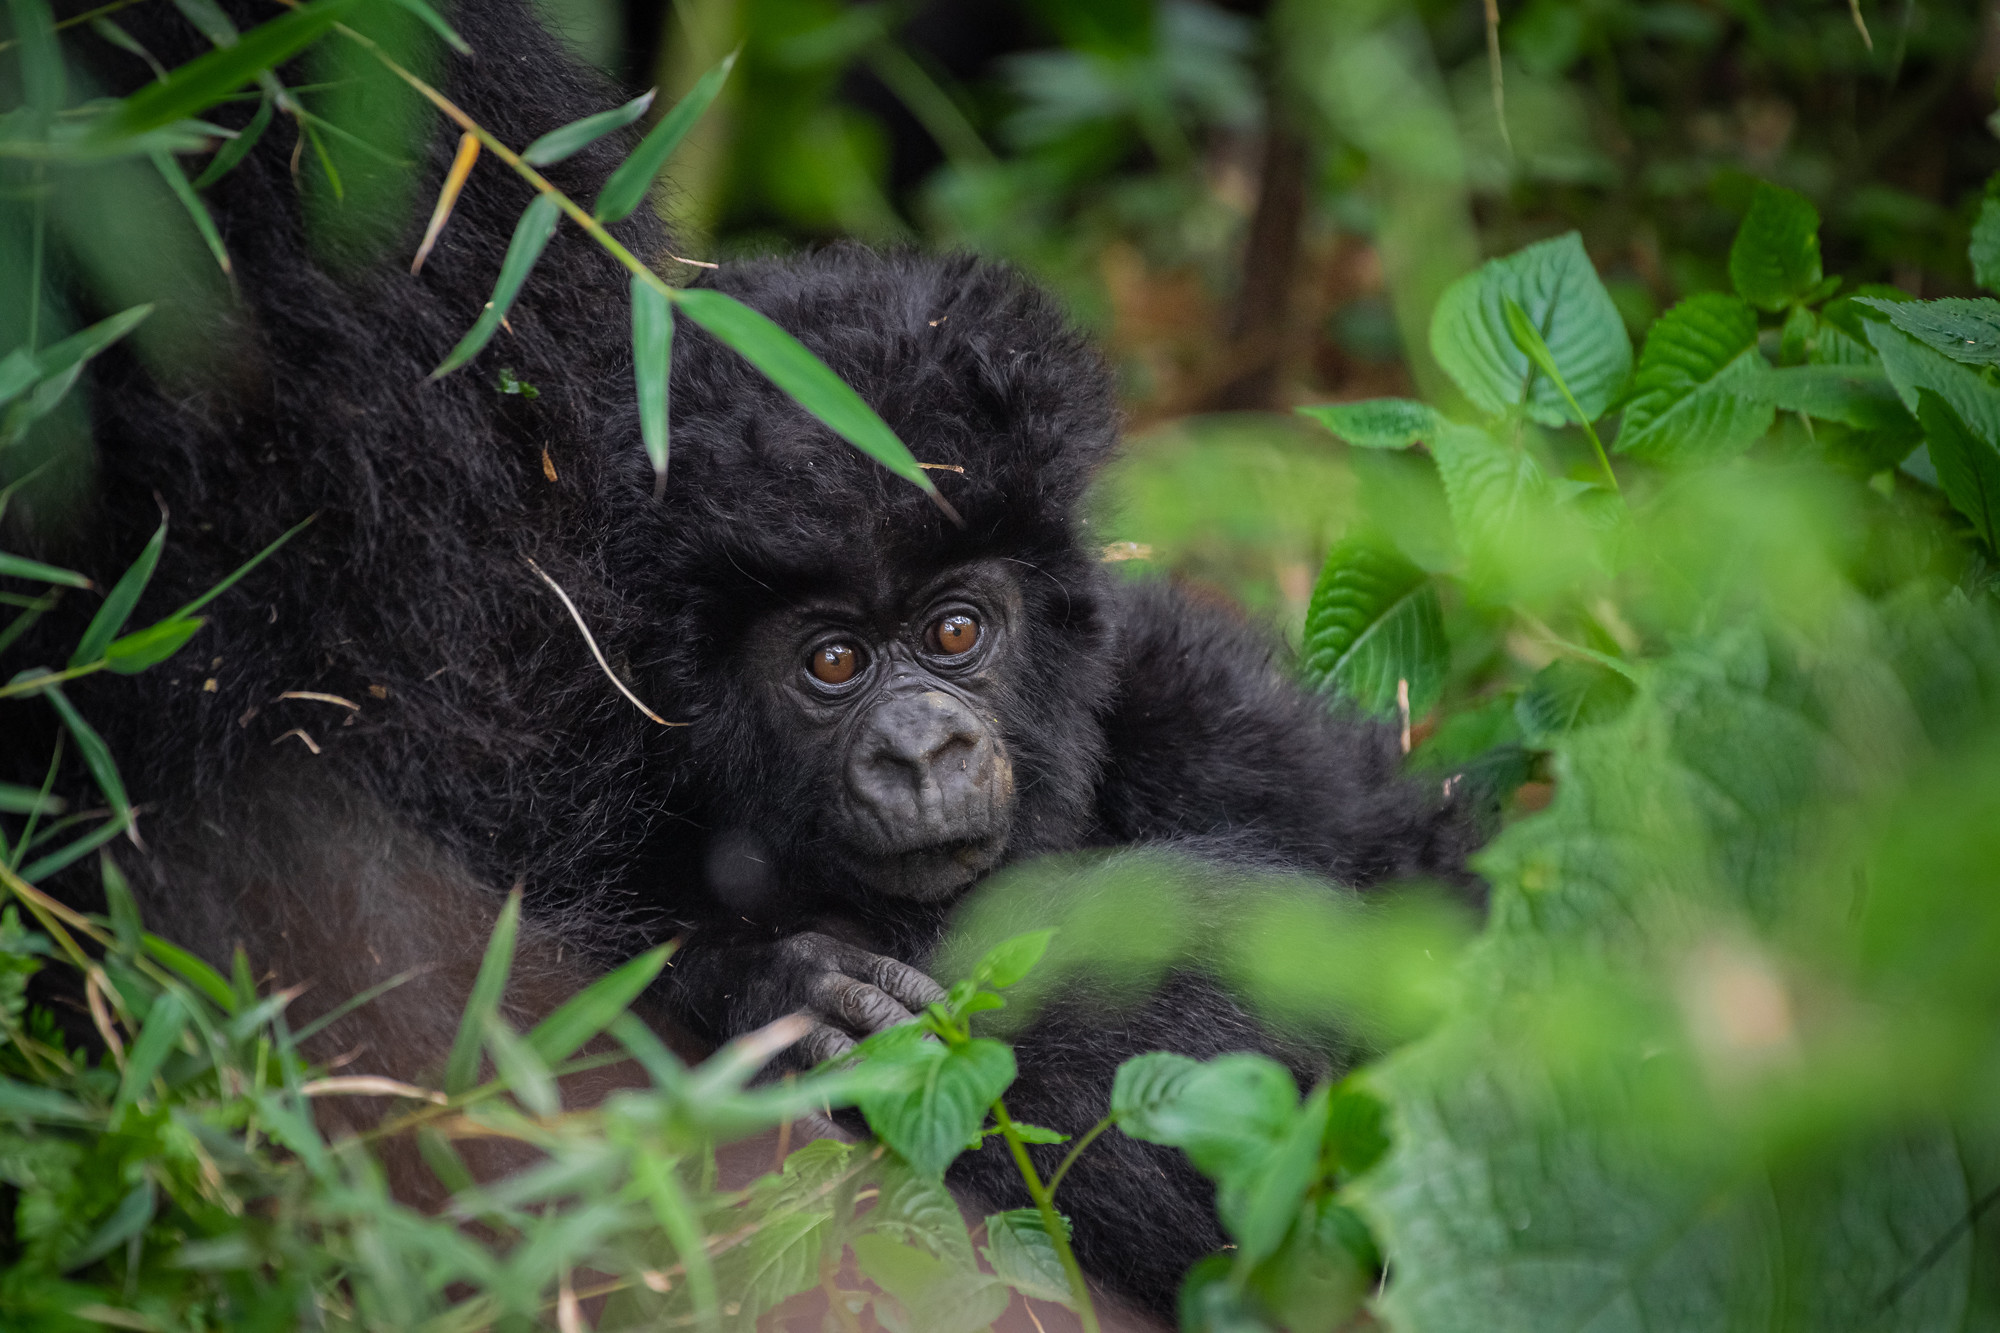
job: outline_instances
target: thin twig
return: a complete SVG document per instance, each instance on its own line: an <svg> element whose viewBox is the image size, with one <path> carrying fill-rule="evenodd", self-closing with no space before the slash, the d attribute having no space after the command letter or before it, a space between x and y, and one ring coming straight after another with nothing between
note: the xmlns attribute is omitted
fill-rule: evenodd
<svg viewBox="0 0 2000 1333"><path fill-rule="evenodd" d="M573 620L601 670L623 696L648 718L663 726L684 726L689 724L670 722L655 712L644 703L616 676L579 611L567 593L530 557L523 556L526 563L557 595Z"/></svg>
<svg viewBox="0 0 2000 1333"><path fill-rule="evenodd" d="M317 701L335 704L356 712L362 710L360 705L344 697L328 693L312 691L286 691L277 696L278 700L291 699Z"/></svg>

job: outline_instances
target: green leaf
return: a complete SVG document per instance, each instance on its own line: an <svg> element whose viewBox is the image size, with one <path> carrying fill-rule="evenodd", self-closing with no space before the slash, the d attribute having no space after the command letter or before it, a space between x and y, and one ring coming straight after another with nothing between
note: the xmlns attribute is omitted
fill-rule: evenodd
<svg viewBox="0 0 2000 1333"><path fill-rule="evenodd" d="M1035 1144L1058 1144L1069 1141L1070 1136L1049 1128L1023 1121L1015 1120L1012 1127L1015 1133L1023 1142Z"/></svg>
<svg viewBox="0 0 2000 1333"><path fill-rule="evenodd" d="M176 991L164 989L154 998L138 1037L127 1055L124 1069L114 1106L121 1108L132 1104L147 1091L153 1079L173 1050L190 1016Z"/></svg>
<svg viewBox="0 0 2000 1333"><path fill-rule="evenodd" d="M523 892L518 886L509 895L492 932L447 1060L443 1090L454 1096L469 1090L477 1079L487 1020L496 1015L511 971Z"/></svg>
<svg viewBox="0 0 2000 1333"><path fill-rule="evenodd" d="M218 583L193 600L176 610L169 619L182 620L192 617L194 613L222 594L288 542L294 536L313 521L317 515L310 515L288 529Z"/></svg>
<svg viewBox="0 0 2000 1333"><path fill-rule="evenodd" d="M503 260L501 271L491 298L472 328L432 373L431 378L440 378L464 364L482 350L499 328L539 256L554 232L560 219L560 207L554 195L539 193L520 217Z"/></svg>
<svg viewBox="0 0 2000 1333"><path fill-rule="evenodd" d="M732 52L703 75L688 92L661 119L606 181L593 206L593 216L602 223L614 223L626 217L641 203L674 150L715 99L732 69L738 53Z"/></svg>
<svg viewBox="0 0 2000 1333"><path fill-rule="evenodd" d="M1968 253L1975 281L1987 290L2000 293L2000 199L1990 198L1983 199L1979 216L1971 231Z"/></svg>
<svg viewBox="0 0 2000 1333"><path fill-rule="evenodd" d="M815 417L883 466L935 496L935 487L902 442L863 399L798 340L761 313L720 292L704 289L678 290L673 298L681 311L742 356Z"/></svg>
<svg viewBox="0 0 2000 1333"><path fill-rule="evenodd" d="M663 491L669 460L669 402L672 340L674 329L673 304L643 276L635 275L631 282L631 306L635 377L642 438L656 477L655 496Z"/></svg>
<svg viewBox="0 0 2000 1333"><path fill-rule="evenodd" d="M1953 506L1966 517L1990 550L2000 551L2000 449L1993 438L1977 435L1942 396L1928 388L1918 388L1918 415L1941 486Z"/></svg>
<svg viewBox="0 0 2000 1333"><path fill-rule="evenodd" d="M1056 932L1052 929L1044 929L1017 935L1000 943L987 952L975 968L972 979L977 984L997 989L1006 989L1024 979L1044 956Z"/></svg>
<svg viewBox="0 0 2000 1333"><path fill-rule="evenodd" d="M1537 522L1545 516L1554 494L1545 473L1524 449L1508 447L1479 429L1452 424L1428 442L1445 490L1447 504L1460 539L1480 560L1535 539Z"/></svg>
<svg viewBox="0 0 2000 1333"><path fill-rule="evenodd" d="M1298 407L1294 411L1317 422L1354 447L1377 449L1403 449L1429 437L1435 430L1441 418L1435 409L1426 404L1405 399L1388 398Z"/></svg>
<svg viewBox="0 0 2000 1333"><path fill-rule="evenodd" d="M1126 1060L1116 1074L1110 1107L1120 1129L1131 1137L1181 1148L1202 1172L1224 1183L1259 1162L1292 1127L1300 1096L1290 1073L1269 1057L1248 1053L1227 1054L1202 1063L1166 1053L1153 1053Z"/></svg>
<svg viewBox="0 0 2000 1333"><path fill-rule="evenodd" d="M212 217L183 170L170 153L155 150L149 156L156 169L184 209L221 270L226 274L231 272L231 261Z"/></svg>
<svg viewBox="0 0 2000 1333"><path fill-rule="evenodd" d="M1439 300L1431 324L1431 346L1441 366L1478 407L1497 416L1517 407L1542 424L1560 427L1574 416L1554 382L1517 345L1507 322L1505 302L1512 298L1538 333L1586 419L1595 421L1621 393L1632 367L1631 349L1622 319L1592 267L1578 234L1573 232L1492 261L1451 285Z"/></svg>
<svg viewBox="0 0 2000 1333"><path fill-rule="evenodd" d="M53 1089L17 1081L0 1074L0 1119L6 1119L85 1124L93 1123L98 1117L79 1103Z"/></svg>
<svg viewBox="0 0 2000 1333"><path fill-rule="evenodd" d="M1977 366L2000 365L2000 302L1990 298L1945 298L1928 301L1896 301L1871 297L1856 297L1856 303L1880 311L1897 328L1954 361Z"/></svg>
<svg viewBox="0 0 2000 1333"><path fill-rule="evenodd" d="M649 91L617 108L579 119L538 137L519 155L528 164L539 167L558 163L606 135L633 123L645 114L654 99L654 91Z"/></svg>
<svg viewBox="0 0 2000 1333"><path fill-rule="evenodd" d="M41 692L56 710L75 741L87 767L117 818L129 824L132 814L129 800L108 747L101 737L80 715L58 685L50 685Z"/></svg>
<svg viewBox="0 0 2000 1333"><path fill-rule="evenodd" d="M138 907L125 876L110 854L100 853L100 882L104 892L107 911L120 952L127 957L136 957L142 947L143 928Z"/></svg>
<svg viewBox="0 0 2000 1333"><path fill-rule="evenodd" d="M254 147L271 124L274 113L274 99L267 93L249 123L235 138L225 141L208 165L194 181L193 185L196 190L206 189L238 166Z"/></svg>
<svg viewBox="0 0 2000 1333"><path fill-rule="evenodd" d="M239 29L214 0L174 0L174 6L194 27L216 47L225 47L235 44L240 38Z"/></svg>
<svg viewBox="0 0 2000 1333"><path fill-rule="evenodd" d="M361 0L315 0L251 29L233 44L217 48L174 69L165 81L153 83L124 99L113 113L95 127L91 136L100 142L131 138L184 119L228 96L262 73L282 64L353 13Z"/></svg>
<svg viewBox="0 0 2000 1333"><path fill-rule="evenodd" d="M1076 1308L1067 1276L1039 1209L1030 1207L988 1215L985 1219L988 1243L983 1252L998 1278L1026 1297L1056 1303L1072 1309Z"/></svg>
<svg viewBox="0 0 2000 1333"><path fill-rule="evenodd" d="M157 1191L151 1179L146 1177L130 1190L106 1219L91 1235L63 1257L58 1268L65 1273L72 1272L97 1261L142 1232L152 1220L157 1206Z"/></svg>
<svg viewBox="0 0 2000 1333"><path fill-rule="evenodd" d="M97 661L124 627L156 568L167 536L167 523L164 519L130 567L124 572L86 628L68 664L72 668Z"/></svg>
<svg viewBox="0 0 2000 1333"><path fill-rule="evenodd" d="M1013 1081L1016 1071L1013 1053L1004 1043L979 1037L953 1049L927 1042L915 1048L925 1053L913 1060L890 1086L864 1088L856 1099L872 1130L918 1172L935 1179L977 1134L991 1105Z"/></svg>
<svg viewBox="0 0 2000 1333"><path fill-rule="evenodd" d="M227 981L208 963L185 950L149 932L142 938L146 951L194 986L226 1012L233 1012L237 1006L236 998Z"/></svg>
<svg viewBox="0 0 2000 1333"><path fill-rule="evenodd" d="M1406 682L1411 715L1418 718L1429 711L1441 694L1450 658L1437 591L1429 576L1384 543L1366 536L1343 540L1331 549L1308 606L1302 646L1302 674L1312 688L1337 693L1365 711L1382 714L1396 710L1399 681Z"/></svg>
<svg viewBox="0 0 2000 1333"><path fill-rule="evenodd" d="M35 580L47 583L86 589L92 586L91 580L79 572L63 569L21 557L0 553L0 576Z"/></svg>
<svg viewBox="0 0 2000 1333"><path fill-rule="evenodd" d="M119 674L136 674L170 658L206 623L203 617L189 618L170 618L115 640L106 649L105 656L109 670Z"/></svg>
<svg viewBox="0 0 2000 1333"><path fill-rule="evenodd" d="M88 834L36 859L20 869L19 873L24 880L36 882L63 869L102 847L128 829L133 819L129 812L123 816L115 817L101 824Z"/></svg>
<svg viewBox="0 0 2000 1333"><path fill-rule="evenodd" d="M126 335L152 312L154 306L147 304L133 307L100 321L44 349L32 359L32 372L23 379L13 356L0 363L0 404L4 404L38 382L56 379L86 362ZM16 367L10 374L9 365Z"/></svg>
<svg viewBox="0 0 2000 1333"><path fill-rule="evenodd" d="M1222 1185L1218 1193L1218 1213L1239 1248L1238 1262L1246 1267L1253 1266L1278 1250L1298 1216L1308 1190L1318 1182L1321 1148L1327 1125L1327 1110L1332 1088L1321 1085L1294 1114L1291 1123L1253 1169Z"/></svg>
<svg viewBox="0 0 2000 1333"><path fill-rule="evenodd" d="M460 55L469 56L473 54L472 47L442 17L436 10L422 0L391 0L397 5L418 18Z"/></svg>
<svg viewBox="0 0 2000 1333"><path fill-rule="evenodd" d="M1768 365L1758 353L1756 317L1751 308L1737 297L1708 292L1681 301L1649 329L1614 450L1669 465L1712 463L1736 455L1768 431L1775 416L1771 403L1746 393L1747 382Z"/></svg>
<svg viewBox="0 0 2000 1333"><path fill-rule="evenodd" d="M1945 401L1977 438L2000 439L2000 390L1986 380L1983 373L1946 358L1885 322L1868 321L1865 329L1901 402L1914 415L1920 390L1929 389Z"/></svg>
<svg viewBox="0 0 2000 1333"><path fill-rule="evenodd" d="M483 1033L486 1047L492 1056L499 1082L532 1114L544 1117L553 1116L560 1111L561 1105L555 1082L548 1067L496 1012L489 1010L484 1016Z"/></svg>
<svg viewBox="0 0 2000 1333"><path fill-rule="evenodd" d="M10 783L0 782L0 813L22 814L37 813L52 815L60 814L67 805L62 799L35 789Z"/></svg>
<svg viewBox="0 0 2000 1333"><path fill-rule="evenodd" d="M527 1044L543 1062L552 1066L564 1060L601 1033L657 978L673 948L665 944L634 958L595 981L549 1014L528 1034Z"/></svg>
<svg viewBox="0 0 2000 1333"><path fill-rule="evenodd" d="M1730 250L1729 269L1732 283L1740 297L1763 310L1781 311L1823 280L1818 237L1819 215L1810 202L1791 191L1760 182Z"/></svg>
<svg viewBox="0 0 2000 1333"><path fill-rule="evenodd" d="M1539 671L1515 703L1515 719L1528 740L1541 743L1579 727L1608 721L1619 715L1632 701L1636 690L1629 678L1601 665L1560 658Z"/></svg>
<svg viewBox="0 0 2000 1333"><path fill-rule="evenodd" d="M22 48L19 55L20 87L27 107L40 127L48 127L67 101L67 84L65 66L49 6L42 0L8 0L12 29Z"/></svg>
<svg viewBox="0 0 2000 1333"><path fill-rule="evenodd" d="M891 1333L981 1333L1006 1311L1010 1299L1007 1287L991 1276L966 1270L913 1246L898 1243L885 1235L863 1234L850 1242L860 1272L893 1298L901 1310L892 1313L876 1306L877 1317L900 1313L900 1320L882 1319Z"/></svg>

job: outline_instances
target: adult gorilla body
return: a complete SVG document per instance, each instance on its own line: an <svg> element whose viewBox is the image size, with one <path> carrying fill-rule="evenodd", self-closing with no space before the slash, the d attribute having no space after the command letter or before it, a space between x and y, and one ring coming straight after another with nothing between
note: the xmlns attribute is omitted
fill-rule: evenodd
<svg viewBox="0 0 2000 1333"><path fill-rule="evenodd" d="M220 956L241 941L257 964L331 1002L417 962L440 966L327 1038L367 1048L355 1067L410 1077L440 1060L497 895L522 882L532 915L523 976L553 992L590 966L676 932L687 938L663 997L674 1020L711 1042L799 1008L816 1016L813 1055L900 1017L934 992L922 972L957 901L989 870L1049 851L1142 844L1178 846L1220 865L1307 870L1354 885L1420 874L1459 878L1470 835L1462 812L1399 780L1392 735L1335 717L1279 676L1262 639L1228 618L1105 575L1077 511L1116 435L1115 403L1101 363L1043 296L1006 272L971 261L836 251L731 267L710 280L788 326L868 399L934 471L964 526L834 437L732 354L684 325L672 367L674 470L659 501L632 414L624 273L571 227L559 232L494 348L457 377L425 379L485 298L526 187L482 165L420 277L393 261L332 263L310 244L280 135L212 190L243 304L220 339L228 372L178 378L117 351L91 383L101 497L79 529L26 534L45 553L114 579L168 504L175 533L140 614L178 606L298 517L320 516L275 562L222 601L195 645L150 674L79 682L77 703L106 730L148 815L149 855L123 850L156 929ZM1114 1288L1163 1310L1188 1262L1220 1244L1205 1186L1178 1155L1110 1135L1083 1158L1063 1194L1086 1266ZM1106 1030L1062 1005L1021 1037L1017 1114L1074 1133L1101 1115L1117 1062L1146 1048L1200 1055L1273 1044L1215 987L1184 976ZM477 0L456 14L475 47L508 56L452 66L451 95L505 141L519 143L607 104L513 0ZM568 590L616 668L675 729L649 723L612 692L528 557ZM162 6L127 24L164 61L188 59L200 43ZM960 1183L1001 1204L1025 1201L992 1147L956 1167ZM549 174L588 200L617 154L590 151ZM16 780L47 761L46 737L15 728L0 747ZM89 608L48 623L37 651L60 657ZM501 363L540 389L533 401L493 389ZM435 189L453 140L438 132L422 174ZM631 223L627 243L658 253L650 225Z"/></svg>

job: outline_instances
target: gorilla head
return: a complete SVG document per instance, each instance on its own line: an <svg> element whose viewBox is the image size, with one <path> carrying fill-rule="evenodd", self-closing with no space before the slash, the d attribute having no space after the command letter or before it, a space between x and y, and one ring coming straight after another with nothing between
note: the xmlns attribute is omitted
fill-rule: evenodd
<svg viewBox="0 0 2000 1333"><path fill-rule="evenodd" d="M651 589L636 600L671 608L641 676L695 724L673 738L699 773L700 821L717 834L706 859L709 884L727 904L754 910L769 893L791 905L818 892L846 899L949 900L1003 859L1073 843L1089 812L1103 745L1093 716L1111 681L1102 573L1082 542L1076 509L1092 473L1114 444L1116 413L1108 375L1046 297L1004 270L971 261L834 249L803 259L730 266L715 282L790 329L868 400L909 445L965 520L955 527L915 488L861 455L711 339L689 333L675 350L673 463L667 503L627 525L646 551L619 564L642 571Z"/></svg>

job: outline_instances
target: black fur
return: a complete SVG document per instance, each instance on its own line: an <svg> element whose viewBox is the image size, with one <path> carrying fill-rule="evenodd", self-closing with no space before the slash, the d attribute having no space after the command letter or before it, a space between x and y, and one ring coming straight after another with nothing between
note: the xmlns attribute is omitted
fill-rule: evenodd
<svg viewBox="0 0 2000 1333"><path fill-rule="evenodd" d="M174 533L138 624L202 591L291 522L319 517L285 552L212 607L213 621L180 657L149 674L79 681L72 694L114 743L154 853L126 853L158 929L219 954L242 932L262 965L311 966L315 953L366 947L354 911L375 931L452 931L438 952L460 958L480 943L434 885L524 886L555 956L613 958L673 932L687 937L666 996L703 1039L730 1036L790 1003L787 940L810 929L922 966L944 937L949 907L881 899L844 882L825 851L826 770L806 762L740 663L759 617L811 591L890 589L970 559L1004 563L1031 650L995 705L1020 789L1008 860L1095 846L1178 845L1216 865L1310 871L1354 886L1424 874L1461 882L1473 834L1464 809L1402 780L1392 731L1335 715L1286 679L1262 634L1161 587L1116 581L1097 560L1079 507L1117 438L1114 393L1101 361L1043 294L1008 271L973 260L835 248L797 259L736 264L705 280L789 327L869 401L925 463L966 523L956 528L916 489L855 452L717 342L682 321L672 374L673 461L658 502L633 415L625 274L572 226L563 225L494 346L454 377L425 379L483 303L527 187L483 161L420 278L404 270L421 218L411 216L389 258L362 265L314 250L301 215L282 127L210 196L235 261L241 304L212 337L225 372L175 378L122 351L103 358L90 384L100 496L83 519L10 534L109 582L137 551L164 500ZM1141 1050L1271 1049L1304 1066L1209 981L1186 974L1136 1011L1108 1021L1077 999L1022 1036L1015 1113L1075 1133L1100 1116L1118 1060ZM1112 1134L1086 1157L1063 1194L1086 1264L1112 1288L1164 1312L1186 1264L1221 1243L1202 1183L1178 1156ZM451 63L447 82L458 103L512 144L611 103L614 94L575 73L515 0L477 0L457 13L482 58ZM307 853L314 809L326 810L325 839L424 847L405 865L406 909L376 856L358 909L334 891L341 853ZM673 728L650 722L611 689L531 558L570 594L616 670ZM169 63L200 46L166 6L136 10L126 25ZM550 171L559 186L588 201L624 145L613 141ZM956 1178L991 1199L1025 1202L992 1151L970 1157ZM722 840L744 835L773 856L766 878L737 893ZM32 650L59 661L90 609L74 600L39 631ZM16 780L46 761L45 732L15 727L0 752ZM420 201L433 196L456 137L440 128L421 170ZM662 258L658 229L639 219L620 232L640 254ZM541 391L532 402L495 389L503 364ZM384 1029L411 1061L437 1044ZM284 911L260 907L299 860ZM304 818L263 819L275 791ZM303 892L326 892L324 912L300 911ZM285 693L337 694L356 710Z"/></svg>

